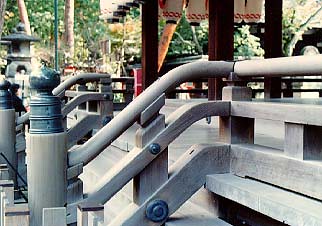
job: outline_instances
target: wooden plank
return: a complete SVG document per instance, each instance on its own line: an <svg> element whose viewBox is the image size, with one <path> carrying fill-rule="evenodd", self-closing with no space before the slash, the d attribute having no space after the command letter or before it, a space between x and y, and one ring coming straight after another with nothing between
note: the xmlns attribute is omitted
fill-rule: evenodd
<svg viewBox="0 0 322 226"><path fill-rule="evenodd" d="M12 206L8 207L5 207L4 221L4 225L7 226L29 226L29 216L30 214L29 209L27 204L21 204ZM59 225L54 225L57 226L61 226ZM46 226L48 225L44 225L42 226Z"/></svg>
<svg viewBox="0 0 322 226"><path fill-rule="evenodd" d="M216 174L212 175L208 175L206 185L208 189L216 194L234 201L245 206L288 225L303 225L303 222L310 225L317 225L322 226L322 218L321 214L322 210L322 203L318 201L273 186L253 180L241 178L230 174Z"/></svg>
<svg viewBox="0 0 322 226"><path fill-rule="evenodd" d="M251 118L264 119L276 121L281 121L294 123L311 125L322 126L322 118L316 116L322 114L322 107L317 105L295 104L283 103L261 102L247 102L231 101L231 115L233 116L246 117Z"/></svg>
<svg viewBox="0 0 322 226"><path fill-rule="evenodd" d="M239 144L241 145L231 145L232 158L231 161L231 172L243 177L247 176L284 188L300 193L307 196L322 200L322 192L320 188L322 185L322 161L303 161L285 156L281 150L255 145Z"/></svg>
<svg viewBox="0 0 322 226"><path fill-rule="evenodd" d="M67 180L74 179L72 178L77 178L82 172L83 174L83 164L81 163L79 164L78 164L68 168L67 171Z"/></svg>
<svg viewBox="0 0 322 226"><path fill-rule="evenodd" d="M59 207L55 208L44 208L43 211L42 226L67 226L66 217L66 208L64 207Z"/></svg>
<svg viewBox="0 0 322 226"><path fill-rule="evenodd" d="M144 90L149 86L155 81L157 80L158 76L158 1L146 1L142 6L141 12L142 18L142 56L141 60L142 68L142 84Z"/></svg>
<svg viewBox="0 0 322 226"><path fill-rule="evenodd" d="M73 182L68 185L67 190L67 203L71 203L76 202L83 199L83 184L82 180L78 179L74 179Z"/></svg>
<svg viewBox="0 0 322 226"><path fill-rule="evenodd" d="M230 167L229 164L230 155L229 146L220 144L215 144L213 145L196 145L192 147L171 167L169 172L171 176L168 181L164 184L150 197L140 206L135 208L131 207L133 210L123 212L114 220L110 224L110 226L122 225L125 226L155 226L160 225L165 222L166 218L164 221L155 223L149 220L146 216L146 211L147 205L157 199L162 200L167 203L169 211L169 215L171 215L196 192L203 186L206 180L206 175L212 172L225 173L229 172Z"/></svg>
<svg viewBox="0 0 322 226"><path fill-rule="evenodd" d="M233 56L234 46L233 48L234 40L233 36L234 30L234 0L228 0L224 1L218 0L209 1L209 19L209 33L208 40L209 38L208 46L208 50L209 60L233 60ZM217 79L208 79L208 100L221 100L222 90L224 84L221 78Z"/></svg>

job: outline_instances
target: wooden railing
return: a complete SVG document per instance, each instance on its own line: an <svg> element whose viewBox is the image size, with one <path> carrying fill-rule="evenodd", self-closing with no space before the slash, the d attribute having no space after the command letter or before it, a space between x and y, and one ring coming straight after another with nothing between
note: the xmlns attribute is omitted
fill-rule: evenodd
<svg viewBox="0 0 322 226"><path fill-rule="evenodd" d="M250 99L249 92L243 93L245 88L237 88L237 92L232 88L226 96L227 102L210 102L197 105L184 106L166 120L164 116L159 113L160 108L164 105L164 95L159 95L189 77L197 77L200 71L206 76L220 77L227 76L227 72L231 72L233 67L243 76L251 76L250 65L244 62L239 67L230 63L224 63L223 67L214 74L212 69L217 68L220 63L214 63L204 64L205 68L191 68L187 67L174 72L174 74L181 71L183 76L179 78L171 78L172 73L167 75L173 80L167 82L167 78L161 79L145 92L136 102L129 105L126 110L120 113L118 119L114 120L97 135L89 144L95 143L95 149L87 149L88 145L78 151L69 151L69 168L67 176L73 183L82 171L82 166L94 158L136 120L141 127L136 136L136 145L134 149L102 178L96 186L87 194L83 200L70 200L67 210L69 217L68 222L75 222L75 214L71 211L76 209L77 205L91 202L102 204L108 200L130 180L135 177L134 203L128 210L126 217L122 216L123 225L144 225L141 220L144 215L144 210L152 200L160 195L170 192L169 200L174 199L177 190L168 190L182 180L181 175L189 174L189 170L185 165L193 167L193 163L200 164L206 157L201 153L209 153L210 149L218 152L217 148L206 147L188 152L187 159L181 161L174 176L168 180L167 146L188 127L197 120L205 117L217 115L221 117L221 126L220 133L222 141L228 144L252 143L254 136L254 119L249 115L239 116L234 114L229 102L243 99L246 95ZM266 75L270 72L274 77L279 73L290 74L285 71L288 65L282 60L281 70L274 69L268 69L272 62L268 61L270 65L259 65L260 70L254 69L253 76L259 76L261 71ZM168 203L169 213L173 212L187 199L188 195L174 203ZM298 137L312 128L303 126L298 128ZM202 181L197 181L187 193L192 194L198 186L202 186ZM313 68L303 74L315 73L322 68ZM152 223L145 221L147 225L160 225L165 221L161 221ZM226 150L226 146L218 145L219 149ZM204 174L200 172L198 176L202 179ZM217 158L223 160L225 156L221 155ZM105 131L109 132L109 137L105 136ZM297 67L300 75L303 71ZM113 224L119 224L117 218ZM301 141L308 141L307 137ZM110 132L110 127L115 130ZM123 123L117 127L117 123ZM301 150L295 152L301 154ZM299 62L295 60L293 64ZM305 147L302 151L304 153Z"/></svg>

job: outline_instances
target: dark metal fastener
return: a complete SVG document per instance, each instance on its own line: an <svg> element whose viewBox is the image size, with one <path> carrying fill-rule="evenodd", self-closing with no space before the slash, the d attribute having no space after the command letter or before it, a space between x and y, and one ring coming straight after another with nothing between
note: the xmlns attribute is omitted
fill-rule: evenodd
<svg viewBox="0 0 322 226"><path fill-rule="evenodd" d="M151 201L147 206L146 211L146 217L150 220L154 222L161 222L167 219L169 212L168 204L165 201L161 200L153 200L155 201Z"/></svg>
<svg viewBox="0 0 322 226"><path fill-rule="evenodd" d="M152 143L149 147L149 150L151 154L158 155L156 154L160 153L161 149L161 146L160 145L156 143Z"/></svg>

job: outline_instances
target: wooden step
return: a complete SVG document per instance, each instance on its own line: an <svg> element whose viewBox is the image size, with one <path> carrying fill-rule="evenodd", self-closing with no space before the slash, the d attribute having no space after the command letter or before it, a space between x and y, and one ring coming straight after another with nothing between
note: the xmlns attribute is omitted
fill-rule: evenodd
<svg viewBox="0 0 322 226"><path fill-rule="evenodd" d="M207 176L206 187L208 189L212 192L223 197L238 203L272 218L289 225L304 226L309 225L322 226L322 202L279 188L253 180L243 178L230 174L216 174Z"/></svg>
<svg viewBox="0 0 322 226"><path fill-rule="evenodd" d="M229 226L231 225L218 218L209 212L205 211L192 203L188 201L173 214L168 220L165 224L165 226Z"/></svg>

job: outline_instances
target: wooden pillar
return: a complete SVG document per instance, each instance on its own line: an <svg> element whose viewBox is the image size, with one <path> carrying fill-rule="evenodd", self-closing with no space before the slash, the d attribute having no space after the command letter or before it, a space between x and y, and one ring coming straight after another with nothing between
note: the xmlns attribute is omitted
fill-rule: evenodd
<svg viewBox="0 0 322 226"><path fill-rule="evenodd" d="M158 76L158 1L146 1L146 3L142 4L142 58L141 62L142 66L142 84L144 90L155 81L157 80Z"/></svg>
<svg viewBox="0 0 322 226"><path fill-rule="evenodd" d="M282 12L283 0L266 0L265 9L265 29L264 40L265 58L269 58L280 57L282 56ZM264 78L264 86L265 98L281 98L281 78Z"/></svg>
<svg viewBox="0 0 322 226"><path fill-rule="evenodd" d="M209 0L209 25L208 50L209 60L213 61L216 60L233 60L233 49L234 40L233 36L234 30L234 0L228 0L224 1L220 0ZM221 99L223 83L222 79L208 79L208 100L217 100Z"/></svg>

